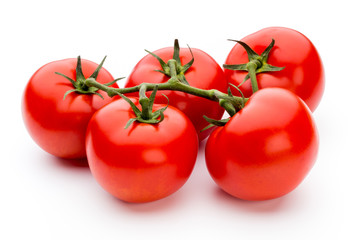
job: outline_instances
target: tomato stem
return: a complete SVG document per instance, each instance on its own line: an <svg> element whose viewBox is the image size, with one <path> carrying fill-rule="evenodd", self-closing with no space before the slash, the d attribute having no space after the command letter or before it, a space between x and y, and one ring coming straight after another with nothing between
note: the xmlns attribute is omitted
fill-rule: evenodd
<svg viewBox="0 0 360 240"><path fill-rule="evenodd" d="M146 85L142 85L139 90L139 94L140 98L139 97L139 102L142 108L141 117L146 120L151 118L152 112L152 107L150 107L150 101L148 97L147 97L145 93L146 93Z"/></svg>
<svg viewBox="0 0 360 240"><path fill-rule="evenodd" d="M258 91L258 84L256 74L256 69L258 68L258 64L255 63L257 62L251 61L247 64L247 67L249 74L251 82L251 85L253 93L256 93L254 92Z"/></svg>
<svg viewBox="0 0 360 240"><path fill-rule="evenodd" d="M170 77L177 77L178 73L177 72L177 64L178 64L176 60L175 59L171 59L168 61L168 65L170 69Z"/></svg>
<svg viewBox="0 0 360 240"><path fill-rule="evenodd" d="M201 97L213 101L220 102L221 98L229 104L222 103L222 107L230 113L234 113L233 107L237 112L245 104L248 99L246 98L235 96L230 96L227 94L215 89L207 90L202 89L193 87L185 84L179 81L177 77L172 77L167 82L158 84L148 83L143 83L139 85L133 87L125 88L115 88L107 86L98 82L94 79L90 78L85 81L86 85L97 88L107 93L109 97L113 97L119 94L126 94L128 93L139 92L141 88L141 92L142 96L147 91L153 91L156 85L158 86L158 90L169 90L178 91ZM231 103L232 107L229 107Z"/></svg>

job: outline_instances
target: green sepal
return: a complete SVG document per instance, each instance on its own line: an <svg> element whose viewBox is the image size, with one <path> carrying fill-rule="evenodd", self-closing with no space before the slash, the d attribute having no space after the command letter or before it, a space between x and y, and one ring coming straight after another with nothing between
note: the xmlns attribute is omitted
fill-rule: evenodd
<svg viewBox="0 0 360 240"><path fill-rule="evenodd" d="M168 108L169 104L169 102L170 102L168 97L166 95L162 94L167 100L168 102L166 106L154 112L153 115L154 118L158 118L160 115L160 122L164 119L164 115L163 112Z"/></svg>
<svg viewBox="0 0 360 240"><path fill-rule="evenodd" d="M65 100L66 96L71 93L73 92L77 92L79 90L75 89L71 89L71 90L66 91L63 97L63 100Z"/></svg>
<svg viewBox="0 0 360 240"><path fill-rule="evenodd" d="M233 95L231 91L231 89L232 88L228 87L228 92L227 90L228 94L229 97L233 97Z"/></svg>
<svg viewBox="0 0 360 240"><path fill-rule="evenodd" d="M83 81L85 81L85 79L84 75L82 71L81 59L79 55L77 58L76 74L76 82L81 83Z"/></svg>
<svg viewBox="0 0 360 240"><path fill-rule="evenodd" d="M283 70L286 67L277 67L270 65L269 66L268 64L264 66L260 69L262 70L257 70L256 74L257 73L264 72L274 72Z"/></svg>
<svg viewBox="0 0 360 240"><path fill-rule="evenodd" d="M68 80L74 85L72 86L76 86L77 84L74 80L67 76L61 73L57 72L54 73L56 74L66 78Z"/></svg>
<svg viewBox="0 0 360 240"><path fill-rule="evenodd" d="M239 87L246 82L246 80L250 79L250 75L248 73L243 80L237 87Z"/></svg>
<svg viewBox="0 0 360 240"><path fill-rule="evenodd" d="M185 76L185 72L193 65L194 61L194 56L192 51L190 47L188 46L189 49L192 56L192 59L186 64L180 68L179 67L180 74L178 74L180 82L181 82L187 85L190 85L186 79ZM179 58L179 62L180 62L178 66L181 66L181 63Z"/></svg>
<svg viewBox="0 0 360 240"><path fill-rule="evenodd" d="M127 102L129 103L136 116L137 116L141 115L141 111L139 109L129 98L124 95L120 93L116 92L117 94Z"/></svg>
<svg viewBox="0 0 360 240"><path fill-rule="evenodd" d="M191 54L192 58L188 63L181 67L183 68L182 71L184 73L193 65L194 61L194 56L192 51L190 47L189 48L189 44L188 47Z"/></svg>
<svg viewBox="0 0 360 240"><path fill-rule="evenodd" d="M92 93L98 96L104 100L104 98L100 93L96 92Z"/></svg>
<svg viewBox="0 0 360 240"><path fill-rule="evenodd" d="M211 128L211 127L218 126L224 126L230 119L230 118L218 120L212 119L204 115L203 114L204 119L209 123L209 125L202 129L200 132L202 132Z"/></svg>
<svg viewBox="0 0 360 240"><path fill-rule="evenodd" d="M205 120L211 124L212 124L216 126L224 126L230 119L230 118L218 120L212 119L204 115L205 116L203 116Z"/></svg>
<svg viewBox="0 0 360 240"><path fill-rule="evenodd" d="M173 58L178 64L179 65L181 65L180 54L180 49L178 39L175 39L174 43L174 47Z"/></svg>
<svg viewBox="0 0 360 240"><path fill-rule="evenodd" d="M274 47L275 41L273 38L271 42L266 49L262 52L261 56L264 61L267 62L269 55L270 52L273 47Z"/></svg>
<svg viewBox="0 0 360 240"><path fill-rule="evenodd" d="M138 119L136 118L131 118L127 123L125 127L125 129L126 129Z"/></svg>
<svg viewBox="0 0 360 240"><path fill-rule="evenodd" d="M241 95L244 100L245 98L241 90L235 85L231 83L228 83L229 85L233 87L237 90L238 90Z"/></svg>
<svg viewBox="0 0 360 240"><path fill-rule="evenodd" d="M259 56L254 50L252 50L250 46L249 46L245 43L241 41L229 39L227 40L235 42L237 43L244 47L245 51L246 51L248 56L248 60L250 61L254 59Z"/></svg>
<svg viewBox="0 0 360 240"><path fill-rule="evenodd" d="M161 70L154 70L154 71L162 73L162 74L167 75L167 74L165 71Z"/></svg>
<svg viewBox="0 0 360 240"><path fill-rule="evenodd" d="M97 67L96 69L89 78L93 78L96 79L99 73L99 72L102 67L107 56L105 56L101 62Z"/></svg>
<svg viewBox="0 0 360 240"><path fill-rule="evenodd" d="M170 70L168 65L157 55L145 49L145 51L154 57L158 60L163 70L162 70L165 75L170 76ZM154 70L157 71L161 71L159 70Z"/></svg>
<svg viewBox="0 0 360 240"><path fill-rule="evenodd" d="M156 94L158 90L158 85L155 85L155 86L149 98L149 109L152 109L153 107L153 105L155 101Z"/></svg>
<svg viewBox="0 0 360 240"><path fill-rule="evenodd" d="M231 65L227 64L223 64L223 67L230 70L236 70L247 71L247 64L237 64Z"/></svg>
<svg viewBox="0 0 360 240"><path fill-rule="evenodd" d="M123 79L126 77L123 77L115 79L114 80L108 83L102 84L106 86L111 86L112 85L118 81Z"/></svg>

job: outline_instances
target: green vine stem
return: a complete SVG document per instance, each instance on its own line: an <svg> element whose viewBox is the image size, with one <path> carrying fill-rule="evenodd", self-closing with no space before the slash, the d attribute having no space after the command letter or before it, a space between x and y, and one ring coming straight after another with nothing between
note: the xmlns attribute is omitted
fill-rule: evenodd
<svg viewBox="0 0 360 240"><path fill-rule="evenodd" d="M139 85L133 87L125 88L113 88L97 82L94 78L88 78L85 82L87 86L91 87L95 87L107 93L109 97L113 97L120 94L126 94L128 93L139 92L141 88L147 91L153 91L157 85L158 90L171 90L178 91L190 94L204 98L212 101L221 102L221 106L232 116L237 112L233 110L235 109L240 110L243 105L245 104L248 99L243 97L231 96L216 89L206 90L193 87L180 82L176 77L171 77L167 82L158 84L148 83L143 83Z"/></svg>
<svg viewBox="0 0 360 240"><path fill-rule="evenodd" d="M85 84L90 87L95 87L107 93L109 97L113 97L119 94L125 94L135 92L140 92L140 96L145 94L145 91L153 91L157 85L157 90L169 90L178 91L190 94L207 99L213 101L219 102L222 107L232 116L243 107L245 103L248 99L246 98L234 96L231 94L227 94L215 89L207 90L193 87L181 82L177 76L176 70L178 62L172 59L167 63L169 64L171 77L167 82L158 84L148 83L143 83L139 85L133 87L125 88L113 88L103 84L97 82L94 78L90 78L86 79Z"/></svg>
<svg viewBox="0 0 360 240"><path fill-rule="evenodd" d="M250 77L251 84L253 93L254 93L259 90L258 85L257 79L256 76L256 71L258 67L259 64L253 61L252 61L247 64L247 68L249 73L248 73Z"/></svg>

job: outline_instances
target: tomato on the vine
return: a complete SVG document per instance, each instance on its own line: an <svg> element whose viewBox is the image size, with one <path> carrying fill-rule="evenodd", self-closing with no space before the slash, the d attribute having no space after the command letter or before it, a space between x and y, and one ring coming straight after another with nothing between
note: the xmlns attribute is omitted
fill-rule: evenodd
<svg viewBox="0 0 360 240"><path fill-rule="evenodd" d="M259 73L256 75L259 89L270 87L278 87L287 89L293 92L301 98L309 107L314 112L319 103L323 94L324 88L324 71L321 59L317 50L311 41L305 36L299 32L292 29L281 27L268 27L245 37L240 41L245 43L256 53L261 55L269 45L273 39L275 44L268 55L267 61L270 65L285 68L280 71L272 71ZM245 71L226 69L226 65L234 65L247 63L249 61L247 52L241 44L236 44L230 52L225 62L225 68L224 72L228 82L237 85L244 83L239 87L245 97L250 97L253 92L250 80L242 82L248 73Z"/></svg>
<svg viewBox="0 0 360 240"><path fill-rule="evenodd" d="M92 75L99 82L104 84L115 81L112 75L105 69L101 67L103 62L99 65L88 60L72 58L52 62L45 65L36 71L30 79L24 91L22 102L22 109L23 119L29 133L36 143L45 151L57 157L73 159L82 159L86 157L85 144L85 136L87 124L94 112L112 100L105 92L99 91L95 88L89 88L84 85L84 80ZM117 87L117 83L112 83L111 87Z"/></svg>
<svg viewBox="0 0 360 240"><path fill-rule="evenodd" d="M194 59L192 65L183 74L190 86L203 89L216 89L223 92L227 92L227 82L224 76L222 69L214 59L206 53L201 50L194 48L189 49L183 48L176 50L176 47L168 47L152 52L162 59L166 63L171 59L175 59L174 48L179 57L179 61L184 65ZM207 116L214 119L220 119L224 113L224 109L217 103L203 98L177 91L165 90L167 91L159 91L156 98L156 103L160 103L167 104L168 100L161 94L165 94L170 100L169 104L177 108L185 113L193 123L199 136L200 141L206 138L210 133L212 129L200 132L204 128L209 124L204 120L203 115ZM139 61L128 78L125 87L130 87L138 85L144 82L151 83L163 83L169 80L169 76L156 70L163 70L161 65L158 59L150 54L149 54Z"/></svg>
<svg viewBox="0 0 360 240"><path fill-rule="evenodd" d="M129 126L129 120L136 117L129 104L122 98L107 105L95 113L89 123L86 138L86 148L90 170L97 181L107 192L120 199L127 202L149 202L166 197L178 190L188 179L193 169L196 160L198 148L198 138L195 128L185 114L170 105L164 113L162 122L154 124L145 123L134 121ZM158 110L165 105L159 104L153 104L154 110ZM139 107L139 101L135 97L132 101Z"/></svg>
<svg viewBox="0 0 360 240"><path fill-rule="evenodd" d="M208 140L206 147L206 164L212 178L224 191L238 198L248 200L265 200L279 197L288 193L299 185L311 169L316 159L319 142L317 131L311 112L304 102L292 92L279 88L265 88L253 94L243 109L234 115L224 127L219 127L213 131Z"/></svg>

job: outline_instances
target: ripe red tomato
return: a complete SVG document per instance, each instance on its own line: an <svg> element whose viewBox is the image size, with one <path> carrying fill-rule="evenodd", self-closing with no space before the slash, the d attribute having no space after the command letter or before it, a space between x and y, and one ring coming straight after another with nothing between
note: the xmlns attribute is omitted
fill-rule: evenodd
<svg viewBox="0 0 360 240"><path fill-rule="evenodd" d="M22 101L22 109L23 119L29 133L36 143L45 151L57 157L73 159L80 159L86 157L85 144L85 136L87 124L94 112L112 100L105 92L98 91L104 98L91 94L81 94L73 92L68 94L64 100L64 94L68 91L74 89L72 83L62 76L54 73L58 72L76 80L76 74L77 58L56 61L49 63L38 69L30 79L25 89ZM96 63L86 60L81 60L83 75L87 78L93 73L98 66ZM96 80L101 83L107 83L114 80L110 73L106 69L102 68L99 72ZM118 87L115 83L112 87Z"/></svg>
<svg viewBox="0 0 360 240"><path fill-rule="evenodd" d="M210 135L206 147L206 161L207 167L214 181L226 192L238 198L248 200L265 200L279 197L288 193L294 189L300 184L314 164L317 155L319 142L316 127L310 111L304 102L290 91L279 88L267 88L254 93L242 110L234 115L224 127L219 127Z"/></svg>
<svg viewBox="0 0 360 240"><path fill-rule="evenodd" d="M147 202L156 200L166 197L178 190L190 176L196 160L198 148L198 137L195 129L189 119L180 111L173 107L169 106L164 113L164 120L156 124L151 124L135 122L125 129L127 122L136 116L129 105L122 98L107 105L95 113L89 123L86 138L86 148L90 170L97 181L107 192L124 201L131 202ZM154 111L165 105L154 104ZM132 99L135 104L139 106L138 100Z"/></svg>
<svg viewBox="0 0 360 240"><path fill-rule="evenodd" d="M199 136L200 141L206 138L211 133L212 129L201 132L199 132L209 124L204 120L203 115L215 119L221 119L224 112L224 110L218 103L199 97L177 91L158 91L155 102L160 103L167 104L168 100L161 95L164 94L169 98L169 104L177 108L185 113L193 123ZM198 49L192 48L192 50L194 57L194 62L190 68L185 73L185 77L190 86L203 89L217 89L223 92L227 92L227 82L224 76L222 69L213 58L206 53ZM168 81L169 77L154 70L162 70L161 66L157 59L149 54L139 61L128 78L125 87L130 87L138 85L144 82L151 83L163 83ZM161 58L166 62L174 57L173 56L174 47L168 47L152 52ZM184 48L180 48L180 60L183 65L189 62L192 58L192 56L189 49Z"/></svg>
<svg viewBox="0 0 360 240"><path fill-rule="evenodd" d="M278 87L287 89L293 92L303 99L313 112L320 102L324 89L324 71L321 59L316 49L310 40L305 36L299 32L288 28L278 27L271 27L260 30L240 40L251 47L259 56L267 47L274 38L275 44L269 55L268 64L278 67L285 67L283 70L275 72L266 72L257 74L257 78L259 89L270 87ZM225 63L230 65L248 63L248 56L245 50L240 44L236 44L231 51L228 56ZM225 69L224 72L228 82L238 86L248 73L245 71L237 71ZM249 79L245 83L240 86L240 89L246 97L251 96L252 92L251 83Z"/></svg>

